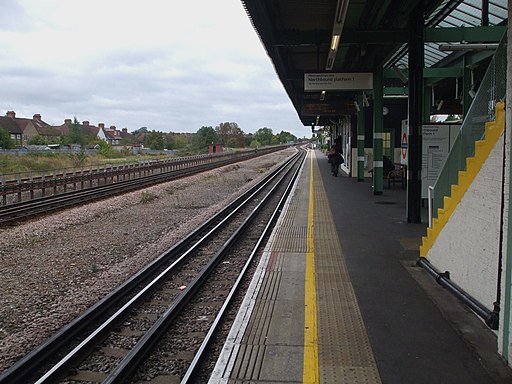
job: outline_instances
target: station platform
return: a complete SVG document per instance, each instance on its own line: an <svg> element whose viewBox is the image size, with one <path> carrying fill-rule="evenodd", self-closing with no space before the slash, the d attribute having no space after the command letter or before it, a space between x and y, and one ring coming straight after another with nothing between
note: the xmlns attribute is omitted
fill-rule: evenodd
<svg viewBox="0 0 512 384"><path fill-rule="evenodd" d="M496 353L496 336L470 311L433 280L424 270L417 266L419 243L426 230L426 224L406 224L406 192L398 187L387 189L379 197L373 194L371 181L358 182L355 178L331 175L326 156L320 151L310 150L294 190L272 235L210 379L210 383L366 383L434 383L465 384L512 383L511 371Z"/></svg>

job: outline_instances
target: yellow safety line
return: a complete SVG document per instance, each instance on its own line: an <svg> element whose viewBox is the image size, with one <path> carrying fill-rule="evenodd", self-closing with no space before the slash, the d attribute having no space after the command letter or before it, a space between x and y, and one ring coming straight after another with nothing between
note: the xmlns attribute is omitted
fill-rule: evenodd
<svg viewBox="0 0 512 384"><path fill-rule="evenodd" d="M315 275L314 242L314 224L313 220L314 206L313 160L313 152L310 152L311 157L310 181L308 214L307 235L306 269L305 274L305 308L304 343L303 383L319 383L318 345L317 320L316 286Z"/></svg>

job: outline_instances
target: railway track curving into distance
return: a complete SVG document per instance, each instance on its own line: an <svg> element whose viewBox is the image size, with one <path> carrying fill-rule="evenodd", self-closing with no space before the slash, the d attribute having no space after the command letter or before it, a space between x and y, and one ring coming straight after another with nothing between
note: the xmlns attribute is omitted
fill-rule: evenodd
<svg viewBox="0 0 512 384"><path fill-rule="evenodd" d="M210 343L216 338L222 339L218 328L225 328L224 319L239 294L240 286L247 283L250 269L279 214L298 174L305 155L303 150L295 155L250 190L165 252L50 338L0 375L0 384L33 382L37 383L76 382L128 383L133 381L147 381L159 377L165 380L175 380L178 376L185 384L208 376L208 368L204 355L214 356Z"/></svg>

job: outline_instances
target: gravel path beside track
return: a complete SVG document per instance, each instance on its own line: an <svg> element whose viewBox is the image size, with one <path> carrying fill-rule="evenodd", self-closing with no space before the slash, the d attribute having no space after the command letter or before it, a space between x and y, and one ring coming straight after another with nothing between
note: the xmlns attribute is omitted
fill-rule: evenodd
<svg viewBox="0 0 512 384"><path fill-rule="evenodd" d="M208 172L124 195L27 222L16 227L0 229L0 372L6 369L64 325L139 269L171 246L194 228L238 196L273 167L296 152L291 148L286 150Z"/></svg>

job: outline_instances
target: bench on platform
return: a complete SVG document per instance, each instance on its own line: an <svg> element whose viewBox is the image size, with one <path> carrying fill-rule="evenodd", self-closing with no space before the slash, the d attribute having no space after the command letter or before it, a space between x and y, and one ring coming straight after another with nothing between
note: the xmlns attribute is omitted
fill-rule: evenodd
<svg viewBox="0 0 512 384"><path fill-rule="evenodd" d="M402 184L402 188L405 189L406 183L406 166L402 164L398 163L394 163L395 169L388 172L383 175L383 180L388 182L388 190L391 186L391 184L400 183ZM373 169L368 171L373 177Z"/></svg>
<svg viewBox="0 0 512 384"><path fill-rule="evenodd" d="M405 188L406 182L405 184L406 178L406 166L402 164L398 163L394 163L395 167L395 169L390 171L386 174L385 173L383 177L385 181L386 179L388 183L388 190L391 186L391 184L400 183L402 184L402 188Z"/></svg>

